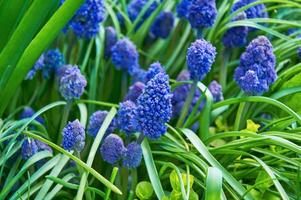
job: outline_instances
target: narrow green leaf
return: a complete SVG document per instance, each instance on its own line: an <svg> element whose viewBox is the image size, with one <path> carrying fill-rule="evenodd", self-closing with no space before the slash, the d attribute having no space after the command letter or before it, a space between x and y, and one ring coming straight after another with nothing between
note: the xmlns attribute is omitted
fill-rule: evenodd
<svg viewBox="0 0 301 200"><path fill-rule="evenodd" d="M206 187L205 200L219 200L221 199L222 189L222 172L217 168L213 167L209 167L208 169L206 181Z"/></svg>

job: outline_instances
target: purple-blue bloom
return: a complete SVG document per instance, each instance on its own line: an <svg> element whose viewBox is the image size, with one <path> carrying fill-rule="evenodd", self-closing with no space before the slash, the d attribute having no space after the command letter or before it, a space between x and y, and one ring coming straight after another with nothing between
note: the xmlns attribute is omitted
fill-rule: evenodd
<svg viewBox="0 0 301 200"><path fill-rule="evenodd" d="M106 59L110 58L112 53L112 47L116 44L117 40L117 34L114 28L110 26L105 28L105 44L104 55Z"/></svg>
<svg viewBox="0 0 301 200"><path fill-rule="evenodd" d="M156 37L161 38L167 38L172 30L174 25L174 16L172 12L168 12L164 11L157 16L150 29L151 33Z"/></svg>
<svg viewBox="0 0 301 200"><path fill-rule="evenodd" d="M210 91L213 97L213 101L215 102L222 101L224 99L222 91L222 87L221 86L217 81L214 80L209 84L208 88Z"/></svg>
<svg viewBox="0 0 301 200"><path fill-rule="evenodd" d="M21 155L24 160L27 160L28 159L38 152L39 149L38 148L34 139L27 138L23 141L21 149Z"/></svg>
<svg viewBox="0 0 301 200"><path fill-rule="evenodd" d="M139 59L139 55L137 51L136 46L127 38L126 38L119 40L112 48L112 63L115 65L116 69L120 70L121 69L126 71L131 75L133 75L134 71L138 68L139 68L139 63L138 65Z"/></svg>
<svg viewBox="0 0 301 200"><path fill-rule="evenodd" d="M85 132L84 128L79 121L77 119L72 122L68 122L68 123L64 128L62 131L63 138L62 143L62 147L68 151L75 150L79 152L83 150L85 143Z"/></svg>
<svg viewBox="0 0 301 200"><path fill-rule="evenodd" d="M22 110L24 111L20 114L19 119L23 119L32 117L35 113L35 111L30 107L26 107ZM42 117L39 116L35 118L35 120L42 124L44 124L44 121Z"/></svg>
<svg viewBox="0 0 301 200"><path fill-rule="evenodd" d="M264 36L259 36L250 43L247 48L245 53L241 54L240 63L236 70L235 69L234 79L244 92L250 95L260 95L269 90L269 86L277 80L277 75L275 70L276 60L275 56L273 52L273 47L269 40Z"/></svg>
<svg viewBox="0 0 301 200"><path fill-rule="evenodd" d="M192 0L188 10L188 17L187 15L188 20L193 28L207 28L213 26L214 23L217 15L216 5L215 0Z"/></svg>
<svg viewBox="0 0 301 200"><path fill-rule="evenodd" d="M84 4L82 5L68 24L75 34L76 36L89 39L97 35L99 31L100 26L99 25L104 19L105 15L105 11L104 0L86 0Z"/></svg>
<svg viewBox="0 0 301 200"><path fill-rule="evenodd" d="M239 27L234 27L227 30L222 39L224 46L228 48L242 47L246 45L247 43L247 38L249 30L250 29L246 26L241 26ZM240 12L232 21L236 21L243 20L247 18L246 14L244 12Z"/></svg>
<svg viewBox="0 0 301 200"><path fill-rule="evenodd" d="M135 115L136 105L134 102L130 101L126 101L122 103L120 103L119 109L117 115L117 122L119 130L125 133L126 133L127 136L129 136L133 133L137 131L137 127L133 124L133 120L135 119Z"/></svg>
<svg viewBox="0 0 301 200"><path fill-rule="evenodd" d="M191 4L192 0L183 0L177 5L176 9L178 16L178 17L183 18L188 18L189 10L189 8Z"/></svg>
<svg viewBox="0 0 301 200"><path fill-rule="evenodd" d="M32 68L27 74L25 78L25 80L32 80L37 72L43 68L44 64L44 58L43 53L36 62Z"/></svg>
<svg viewBox="0 0 301 200"><path fill-rule="evenodd" d="M123 142L123 141L118 135L114 134L109 134L104 140L101 146L100 151L103 159L107 162L111 164L114 164L119 161L122 157L124 150L125 152L125 148Z"/></svg>
<svg viewBox="0 0 301 200"><path fill-rule="evenodd" d="M52 153L53 153L53 151L51 147L44 143L38 140L35 140L35 142L38 148L38 151L48 151Z"/></svg>
<svg viewBox="0 0 301 200"><path fill-rule="evenodd" d="M135 21L139 14L141 12L148 2L148 0L131 0L127 7L130 20L133 22ZM142 17L141 21L140 21L138 26L142 24L152 13L156 8L157 8L158 4L155 0L148 8Z"/></svg>
<svg viewBox="0 0 301 200"><path fill-rule="evenodd" d="M122 157L123 162L122 163L124 167L129 168L135 168L139 166L141 162L142 158L142 150L141 145L136 142L131 142L126 148L123 154L123 159Z"/></svg>
<svg viewBox="0 0 301 200"><path fill-rule="evenodd" d="M246 14L248 19L257 18L267 18L269 17L267 11L266 13L266 8L264 4L258 4L249 8L244 11ZM232 12L237 10L245 6L254 2L258 1L259 0L239 0L234 4L232 8Z"/></svg>
<svg viewBox="0 0 301 200"><path fill-rule="evenodd" d="M145 84L141 82L137 81L139 82L135 82L132 86L130 86L129 90L124 99L124 100L128 101L127 100L133 101L131 102L136 102L137 98L142 94L144 87L145 89Z"/></svg>
<svg viewBox="0 0 301 200"><path fill-rule="evenodd" d="M85 78L81 73L78 67L77 66L73 66L71 67L67 67L66 69L60 78L59 90L60 90L61 95L68 101L75 99L79 99L83 93L85 88L87 84L87 82Z"/></svg>
<svg viewBox="0 0 301 200"><path fill-rule="evenodd" d="M210 43L203 39L199 39L192 43L191 45L188 49L186 58L189 72L192 79L195 80L201 81L211 69L211 67L215 60L216 52L216 48Z"/></svg>
<svg viewBox="0 0 301 200"><path fill-rule="evenodd" d="M169 82L169 78L167 74L161 72L148 82L143 92L137 100L136 119L136 125L143 134L147 137L151 139L157 139L166 132L166 128L165 123L169 121L172 113L172 109L171 100L172 96L170 87Z"/></svg>
<svg viewBox="0 0 301 200"><path fill-rule="evenodd" d="M145 78L145 83L146 83L156 76L157 74L161 72L165 73L165 71L161 64L159 63L161 62L156 62L152 63L146 73Z"/></svg>
<svg viewBox="0 0 301 200"><path fill-rule="evenodd" d="M101 110L94 112L90 117L87 132L90 136L95 137L97 137L96 136L104 121L108 113L107 111L102 111ZM111 134L114 130L116 128L115 125L115 120L113 119L108 128L106 131L106 134Z"/></svg>

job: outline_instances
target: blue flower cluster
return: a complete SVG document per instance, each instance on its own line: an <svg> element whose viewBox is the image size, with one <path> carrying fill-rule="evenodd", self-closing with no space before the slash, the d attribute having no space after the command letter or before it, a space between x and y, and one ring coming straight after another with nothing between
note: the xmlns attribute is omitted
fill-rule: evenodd
<svg viewBox="0 0 301 200"><path fill-rule="evenodd" d="M118 39L117 36L117 34L114 28L110 26L105 28L105 44L104 55L106 59L110 58L112 53L112 48L116 43Z"/></svg>
<svg viewBox="0 0 301 200"><path fill-rule="evenodd" d="M30 139L31 138L27 138L23 141L21 149L21 155L24 160L26 160L33 156L35 154L41 151L48 151L52 153L53 152L51 148L46 144L38 140Z"/></svg>
<svg viewBox="0 0 301 200"><path fill-rule="evenodd" d="M90 136L95 137L97 137L96 136L104 121L108 113L107 111L102 111L101 110L94 112L90 117L87 132ZM116 125L114 118L106 131L106 135L111 133L115 130L116 126Z"/></svg>
<svg viewBox="0 0 301 200"><path fill-rule="evenodd" d="M269 17L267 11L266 13L266 8L264 4L258 4L249 8L244 11L246 14L248 19L257 18L267 18ZM239 0L234 4L232 8L232 12L237 10L247 5L259 1L257 0Z"/></svg>
<svg viewBox="0 0 301 200"><path fill-rule="evenodd" d="M127 8L129 17L132 22L134 22L138 16L139 14L147 4L148 2L148 0L131 0ZM148 8L142 17L141 21L139 22L139 26L151 15L153 11L157 8L158 4L155 0Z"/></svg>
<svg viewBox="0 0 301 200"><path fill-rule="evenodd" d="M236 70L235 69L234 79L244 92L250 95L260 95L269 90L269 86L277 80L277 75L275 70L276 60L275 56L273 52L273 47L269 40L264 36L259 36L250 43L247 48L245 53L241 54L240 63Z"/></svg>
<svg viewBox="0 0 301 200"><path fill-rule="evenodd" d="M151 139L157 139L166 132L166 128L165 123L169 121L172 113L172 108L171 101L172 95L170 89L169 82L169 78L167 74L160 72L154 78L147 82L146 86L142 94L138 97L137 102L137 107L135 116L136 120L137 130L139 130L147 137Z"/></svg>
<svg viewBox="0 0 301 200"><path fill-rule="evenodd" d="M216 5L215 0L182 0L177 6L177 12L179 17L187 18L193 28L198 28L196 29L203 28L207 28L213 26L214 23L217 15Z"/></svg>
<svg viewBox="0 0 301 200"><path fill-rule="evenodd" d="M194 80L201 81L205 76L211 69L211 67L215 60L216 52L216 48L210 43L203 39L199 39L192 43L191 45L188 49L186 59L187 59L187 63L191 78Z"/></svg>
<svg viewBox="0 0 301 200"><path fill-rule="evenodd" d="M230 28L231 29L227 30L222 39L222 41L225 47L229 48L242 47L246 45L247 44L247 40L249 29L247 26L242 26L238 27ZM247 17L245 13L246 12L242 12L237 15L232 21L237 21L246 19Z"/></svg>
<svg viewBox="0 0 301 200"><path fill-rule="evenodd" d="M109 134L104 140L104 141L101 146L100 151L103 159L107 162L111 164L115 164L121 160L122 160L122 165L127 168L135 168L139 166L141 162L142 158L142 152L141 145L135 142L130 143L127 147L125 147L122 138L115 134Z"/></svg>
<svg viewBox="0 0 301 200"><path fill-rule="evenodd" d="M24 111L20 114L19 119L23 119L32 117L35 113L35 111L30 107L26 107L22 110ZM42 124L44 124L44 119L41 117L39 116L35 118L35 120Z"/></svg>
<svg viewBox="0 0 301 200"><path fill-rule="evenodd" d="M160 13L156 18L150 29L151 33L154 37L163 38L167 38L172 30L174 25L174 16L172 12L168 12L164 11Z"/></svg>
<svg viewBox="0 0 301 200"><path fill-rule="evenodd" d="M161 64L159 63L161 62L155 62L151 64L148 70L145 74L145 78L144 82L146 83L152 79L159 73L161 72L164 73L165 71Z"/></svg>
<svg viewBox="0 0 301 200"><path fill-rule="evenodd" d="M77 119L72 122L68 122L68 123L64 128L62 131L63 138L62 143L62 147L68 151L75 150L79 152L83 150L85 143L85 132L84 128L79 121Z"/></svg>
<svg viewBox="0 0 301 200"><path fill-rule="evenodd" d="M51 49L53 50L49 50L42 54L33 67L28 73L25 79L25 80L29 80L33 79L36 73L40 70L42 71L42 74L45 79L48 79L53 72L57 72L57 71L64 63L64 57L62 53L57 49Z"/></svg>
<svg viewBox="0 0 301 200"><path fill-rule="evenodd" d="M133 75L135 70L138 68L139 68L139 55L136 49L136 46L127 38L126 38L119 40L112 48L112 63L115 65L116 69L121 69L126 71L131 75Z"/></svg>
<svg viewBox="0 0 301 200"><path fill-rule="evenodd" d="M118 128L122 131L128 135L126 136L128 136L137 131L135 128L137 127L133 124L133 120L135 117L136 104L134 102L130 101L126 101L122 103L121 103L117 114L118 118L117 117Z"/></svg>
<svg viewBox="0 0 301 200"><path fill-rule="evenodd" d="M222 101L224 99L222 91L222 87L221 86L217 81L213 80L209 85L208 88L211 93L213 97L213 101L216 102Z"/></svg>
<svg viewBox="0 0 301 200"><path fill-rule="evenodd" d="M139 82L135 82L132 86L130 86L129 90L124 99L124 100L128 100L136 103L137 98L142 94L144 87L145 89L145 84L141 82L137 81Z"/></svg>
<svg viewBox="0 0 301 200"><path fill-rule="evenodd" d="M76 36L80 37L81 38L86 38L88 39L93 37L97 35L99 31L100 27L100 23L104 20L105 15L105 11L104 0L86 0L85 2L79 9L69 23L69 27L72 29ZM66 0L62 0L61 3L65 1Z"/></svg>
<svg viewBox="0 0 301 200"><path fill-rule="evenodd" d="M59 83L59 87L61 95L68 101L70 101L74 99L79 99L83 93L85 88L87 84L87 82L85 78L81 73L78 67L76 66L68 66L62 73L61 71L61 75Z"/></svg>

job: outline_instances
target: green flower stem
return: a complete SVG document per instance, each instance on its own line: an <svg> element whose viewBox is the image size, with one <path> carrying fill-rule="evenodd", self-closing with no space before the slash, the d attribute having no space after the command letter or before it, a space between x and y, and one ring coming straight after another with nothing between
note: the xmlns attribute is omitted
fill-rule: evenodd
<svg viewBox="0 0 301 200"><path fill-rule="evenodd" d="M116 178L118 171L118 167L114 167L110 177L110 182L113 184ZM105 200L109 200L110 192L111 194L111 189L107 188L106 191L105 196Z"/></svg>
<svg viewBox="0 0 301 200"><path fill-rule="evenodd" d="M192 101L197 87L197 83L199 83L195 80L192 85L191 89L185 101L180 117L177 123L177 127L181 127L182 126L184 122L190 107Z"/></svg>
<svg viewBox="0 0 301 200"><path fill-rule="evenodd" d="M222 57L223 59L220 72L220 76L219 77L220 81L219 81L221 85L223 90L226 88L227 78L227 64L229 60L231 50L227 48L225 48L223 53L223 57Z"/></svg>
<svg viewBox="0 0 301 200"><path fill-rule="evenodd" d="M61 144L62 140L62 135L61 133L68 120L69 115L72 105L72 101L67 101L67 103L65 107L64 108L63 115L61 121L59 132L57 134L57 144Z"/></svg>
<svg viewBox="0 0 301 200"><path fill-rule="evenodd" d="M245 102L241 102L243 103L240 103L238 109L235 120L234 126L234 130L237 130L237 132L240 128L241 123L243 116L245 108L246 103Z"/></svg>

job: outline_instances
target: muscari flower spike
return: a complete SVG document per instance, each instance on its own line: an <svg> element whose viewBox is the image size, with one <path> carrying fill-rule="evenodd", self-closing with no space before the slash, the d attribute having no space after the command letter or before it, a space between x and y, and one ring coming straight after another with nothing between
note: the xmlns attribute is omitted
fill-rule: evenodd
<svg viewBox="0 0 301 200"><path fill-rule="evenodd" d="M121 160L123 153L125 149L123 141L118 135L114 134L109 134L104 140L101 146L100 151L103 159L107 162L111 164L114 164Z"/></svg>
<svg viewBox="0 0 301 200"><path fill-rule="evenodd" d="M141 145L136 142L131 142L126 148L123 154L122 163L123 166L127 168L135 168L139 166L141 162L142 158L142 150Z"/></svg>
<svg viewBox="0 0 301 200"><path fill-rule="evenodd" d="M35 140L27 138L23 141L21 149L21 155L24 160L27 160L28 159L38 152L38 150L39 150L37 145L36 144Z"/></svg>
<svg viewBox="0 0 301 200"><path fill-rule="evenodd" d="M42 71L42 74L45 79L49 79L49 78L52 73L57 71L64 63L64 57L62 53L57 49L52 49L43 53L37 61L33 67L28 73L25 79L25 80L29 80L33 79L36 73L40 70Z"/></svg>
<svg viewBox="0 0 301 200"><path fill-rule="evenodd" d="M249 8L244 11L245 12L248 19L259 18L267 18L269 17L267 11L266 13L266 8L264 4L258 4ZM233 12L245 6L254 2L259 1L257 0L239 0L234 4L232 8L232 12Z"/></svg>
<svg viewBox="0 0 301 200"><path fill-rule="evenodd" d="M165 73L165 71L161 64L159 63L161 62L155 62L151 64L145 75L145 79L144 82L146 83L156 76L157 74L161 72Z"/></svg>
<svg viewBox="0 0 301 200"><path fill-rule="evenodd" d="M126 71L131 75L133 75L134 71L139 67L138 60L139 62L139 55L137 51L136 46L127 38L126 38L119 40L112 48L112 63L115 65L116 69L120 70L121 69Z"/></svg>
<svg viewBox="0 0 301 200"><path fill-rule="evenodd" d="M187 18L193 28L207 28L213 26L214 23L217 15L216 5L215 0L192 0L190 4L188 9L188 13Z"/></svg>
<svg viewBox="0 0 301 200"><path fill-rule="evenodd" d="M137 98L141 95L145 86L145 84L141 82L137 81L139 82L135 82L132 86L130 86L129 90L124 99L125 101L130 100L128 101L136 102Z"/></svg>
<svg viewBox="0 0 301 200"><path fill-rule="evenodd" d="M246 26L241 26L239 27L234 27L227 30L222 39L224 46L228 48L242 47L246 45L247 41L248 31L249 33L249 28ZM234 21L243 20L247 18L245 12L241 12L231 21Z"/></svg>
<svg viewBox="0 0 301 200"><path fill-rule="evenodd" d="M210 91L213 97L213 101L216 102L222 101L224 99L222 91L222 87L221 86L217 81L213 80L209 85L208 88Z"/></svg>
<svg viewBox="0 0 301 200"><path fill-rule="evenodd" d="M135 128L137 127L133 124L133 120L135 119L135 115L136 105L134 102L130 101L126 101L122 103L120 103L119 109L117 115L118 116L117 119L118 128L128 136L137 131Z"/></svg>
<svg viewBox="0 0 301 200"><path fill-rule="evenodd" d="M172 12L168 12L164 11L157 16L150 29L150 30L153 35L154 36L158 38L162 38L164 39L168 37L172 30L174 25L174 16Z"/></svg>
<svg viewBox="0 0 301 200"><path fill-rule="evenodd" d="M85 132L84 128L79 121L77 119L72 122L68 122L68 123L64 128L62 131L63 138L62 143L62 147L68 151L75 150L79 152L83 150L85 143Z"/></svg>
<svg viewBox="0 0 301 200"><path fill-rule="evenodd" d="M186 58L189 72L192 79L195 80L201 81L205 76L211 69L211 67L215 60L216 52L216 48L210 43L203 39L199 39L192 43L191 45L188 49Z"/></svg>
<svg viewBox="0 0 301 200"><path fill-rule="evenodd" d="M66 68L60 78L60 80L59 89L62 96L68 101L70 101L74 99L79 99L83 93L85 88L87 84L87 82L85 78L81 73L78 67L76 66L71 66Z"/></svg>
<svg viewBox="0 0 301 200"><path fill-rule="evenodd" d="M75 35L81 38L86 38L88 39L93 37L97 35L99 31L100 26L98 25L104 20L105 14L105 9L104 0L86 0L84 4L80 7L74 16L70 21L68 25L73 31ZM64 1L66 0L61 0L61 5Z"/></svg>
<svg viewBox="0 0 301 200"><path fill-rule="evenodd" d="M128 12L130 20L133 22L135 21L139 14L146 5L148 2L148 0L131 0L127 7ZM158 4L155 0L148 8L142 17L141 21L139 23L138 27L151 15L153 11L157 8Z"/></svg>
<svg viewBox="0 0 301 200"><path fill-rule="evenodd" d="M23 119L32 117L35 113L35 111L30 107L26 107L22 110L24 111L20 114L19 119ZM44 121L42 117L39 116L35 118L35 120L42 124L44 124Z"/></svg>
<svg viewBox="0 0 301 200"><path fill-rule="evenodd" d="M188 18L189 8L191 4L192 0L183 0L177 5L176 9L178 16L178 17L183 18Z"/></svg>
<svg viewBox="0 0 301 200"><path fill-rule="evenodd" d="M170 87L169 82L169 78L167 74L160 72L152 79L148 82L143 92L137 100L137 106L134 123L137 127L137 130L141 131L145 136L151 139L157 139L166 132L166 128L165 123L169 121L172 113L172 109L171 100L172 96Z"/></svg>
<svg viewBox="0 0 301 200"><path fill-rule="evenodd" d="M253 95L260 95L269 90L269 86L277 80L277 75L275 70L276 60L275 56L273 52L273 47L269 40L264 36L259 36L250 43L247 48L245 53L243 53L240 59L240 63L235 71L234 78L237 83L246 94Z"/></svg>
<svg viewBox="0 0 301 200"><path fill-rule="evenodd" d="M106 59L110 58L112 53L112 47L116 44L117 40L117 34L114 28L110 26L105 28L105 44L104 55Z"/></svg>
<svg viewBox="0 0 301 200"><path fill-rule="evenodd" d="M95 137L97 137L96 136L104 121L108 113L107 111L102 111L100 110L95 112L90 116L89 123L87 132L90 136ZM116 128L115 119L113 119L108 128L106 131L106 134L108 134L112 133L115 129Z"/></svg>

